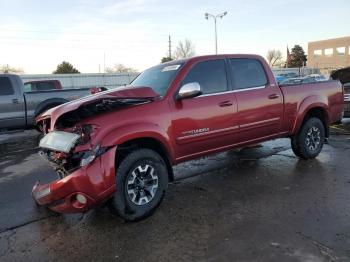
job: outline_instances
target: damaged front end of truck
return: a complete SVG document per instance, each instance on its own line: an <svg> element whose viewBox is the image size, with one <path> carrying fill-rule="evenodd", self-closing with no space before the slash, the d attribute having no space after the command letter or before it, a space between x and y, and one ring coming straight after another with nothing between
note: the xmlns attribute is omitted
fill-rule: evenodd
<svg viewBox="0 0 350 262"><path fill-rule="evenodd" d="M57 179L49 184L42 184L38 182L33 186L32 196L39 205L47 206L53 211L64 213L82 212L94 207L109 199L115 191L115 161L117 145L105 145L101 144L106 128L110 123L101 122L101 117L98 122L94 119L105 114L111 114L119 110L151 102L159 96L152 89L145 87L124 89L102 93L96 96L91 96L68 103L50 110L41 115L36 119L38 124L45 133L39 144L41 157L49 163L57 174Z"/></svg>

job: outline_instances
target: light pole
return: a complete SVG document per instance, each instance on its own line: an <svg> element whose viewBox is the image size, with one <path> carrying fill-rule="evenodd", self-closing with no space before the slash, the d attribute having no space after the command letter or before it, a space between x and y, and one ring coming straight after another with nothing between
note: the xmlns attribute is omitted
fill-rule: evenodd
<svg viewBox="0 0 350 262"><path fill-rule="evenodd" d="M208 21L210 17L211 18L215 19L214 20L215 28L215 52L217 55L217 48L218 50L217 45L217 18L221 18L222 19L226 14L227 16L227 12L225 10L225 12L215 15L207 13L205 13L205 17Z"/></svg>

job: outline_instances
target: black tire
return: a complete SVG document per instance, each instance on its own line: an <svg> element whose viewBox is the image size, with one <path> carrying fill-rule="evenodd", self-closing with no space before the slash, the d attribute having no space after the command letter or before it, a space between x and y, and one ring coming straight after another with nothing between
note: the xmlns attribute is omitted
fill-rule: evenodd
<svg viewBox="0 0 350 262"><path fill-rule="evenodd" d="M138 221L151 215L161 203L168 185L168 174L165 162L159 154L152 150L148 149L138 149L127 155L122 161L116 171L116 191L108 206L113 213L116 213L126 221Z"/></svg>
<svg viewBox="0 0 350 262"><path fill-rule="evenodd" d="M312 159L318 156L322 149L325 139L325 128L323 122L318 118L312 117L305 121L297 134L291 138L291 146L294 154L300 158L305 159Z"/></svg>

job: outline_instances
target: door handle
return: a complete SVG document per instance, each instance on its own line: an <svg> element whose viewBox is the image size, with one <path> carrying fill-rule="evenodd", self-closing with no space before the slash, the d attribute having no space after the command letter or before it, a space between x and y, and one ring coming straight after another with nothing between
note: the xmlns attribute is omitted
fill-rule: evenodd
<svg viewBox="0 0 350 262"><path fill-rule="evenodd" d="M221 107L225 107L234 105L233 104L233 102L229 101L223 101L225 102L220 102L219 105Z"/></svg>
<svg viewBox="0 0 350 262"><path fill-rule="evenodd" d="M12 103L14 104L18 104L19 103L19 99L12 99Z"/></svg>
<svg viewBox="0 0 350 262"><path fill-rule="evenodd" d="M276 99L280 97L279 94L272 94L267 97L270 99Z"/></svg>

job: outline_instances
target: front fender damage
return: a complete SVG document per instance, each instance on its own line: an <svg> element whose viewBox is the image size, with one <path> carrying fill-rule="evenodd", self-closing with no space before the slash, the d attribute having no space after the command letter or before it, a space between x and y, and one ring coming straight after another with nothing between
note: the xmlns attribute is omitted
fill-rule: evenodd
<svg viewBox="0 0 350 262"><path fill-rule="evenodd" d="M32 196L39 205L46 206L54 211L62 213L70 213L83 212L89 209L93 208L107 200L111 197L115 190L115 162L116 146L109 148L101 154L97 156L85 166L80 165L81 159L83 152L67 152L49 150L44 148L39 154L51 164L59 178L47 184L42 184L38 181L34 186L32 190Z"/></svg>

